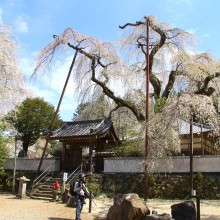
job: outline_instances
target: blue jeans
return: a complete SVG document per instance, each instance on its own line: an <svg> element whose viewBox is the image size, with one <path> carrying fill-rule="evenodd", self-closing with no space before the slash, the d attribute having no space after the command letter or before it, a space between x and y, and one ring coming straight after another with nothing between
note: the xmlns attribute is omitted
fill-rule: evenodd
<svg viewBox="0 0 220 220"><path fill-rule="evenodd" d="M74 220L80 220L80 214L83 208L84 200L84 196L77 195L76 198L76 219Z"/></svg>

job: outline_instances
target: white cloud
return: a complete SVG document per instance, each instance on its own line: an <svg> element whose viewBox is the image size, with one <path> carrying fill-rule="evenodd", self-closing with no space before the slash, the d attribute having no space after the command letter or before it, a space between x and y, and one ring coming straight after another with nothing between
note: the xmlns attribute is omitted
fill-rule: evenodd
<svg viewBox="0 0 220 220"><path fill-rule="evenodd" d="M20 33L27 33L29 29L27 23L24 18L25 17L19 16L18 16L15 21L14 24L15 22L15 30L19 32Z"/></svg>

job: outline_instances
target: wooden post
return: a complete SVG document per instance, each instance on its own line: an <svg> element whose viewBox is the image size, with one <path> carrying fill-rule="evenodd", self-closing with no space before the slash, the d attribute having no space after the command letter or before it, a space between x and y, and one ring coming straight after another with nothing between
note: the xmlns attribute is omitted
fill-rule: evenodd
<svg viewBox="0 0 220 220"><path fill-rule="evenodd" d="M190 193L192 196L193 192L193 112L191 112L190 127Z"/></svg>
<svg viewBox="0 0 220 220"><path fill-rule="evenodd" d="M89 191L89 213L91 213L92 207L92 193L93 192Z"/></svg>
<svg viewBox="0 0 220 220"><path fill-rule="evenodd" d="M197 220L200 220L200 196L198 193L196 196L197 212Z"/></svg>
<svg viewBox="0 0 220 220"><path fill-rule="evenodd" d="M15 135L15 139L14 154L14 161L13 176L12 191L13 195L15 192L15 185L16 171L16 156L17 142L17 135Z"/></svg>
<svg viewBox="0 0 220 220"><path fill-rule="evenodd" d="M65 162L66 150L66 144L63 145L62 154L61 166L61 170L64 171L66 166Z"/></svg>
<svg viewBox="0 0 220 220"><path fill-rule="evenodd" d="M201 140L202 155L204 156L204 150L203 137L203 130L202 125L201 114L199 117L200 121L201 135L200 134Z"/></svg>
<svg viewBox="0 0 220 220"><path fill-rule="evenodd" d="M92 156L93 152L93 148L91 145L89 148L89 172L92 173L93 173L93 157Z"/></svg>

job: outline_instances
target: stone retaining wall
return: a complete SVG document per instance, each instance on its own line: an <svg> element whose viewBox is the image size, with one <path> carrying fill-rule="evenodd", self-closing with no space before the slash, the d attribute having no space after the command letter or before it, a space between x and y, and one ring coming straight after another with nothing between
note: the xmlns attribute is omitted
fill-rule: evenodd
<svg viewBox="0 0 220 220"><path fill-rule="evenodd" d="M131 193L136 193L143 198L144 196L144 174L104 174L100 175L96 174L89 179L88 180L90 187L94 192L98 192L102 191L106 192L111 196L118 193L124 193L122 194ZM148 179L148 198L176 199L183 199L190 198L190 179L189 175L181 175L153 174L149 174ZM210 175L198 173L194 175L194 180L193 182L194 188L200 195L202 199L220 199L220 175Z"/></svg>

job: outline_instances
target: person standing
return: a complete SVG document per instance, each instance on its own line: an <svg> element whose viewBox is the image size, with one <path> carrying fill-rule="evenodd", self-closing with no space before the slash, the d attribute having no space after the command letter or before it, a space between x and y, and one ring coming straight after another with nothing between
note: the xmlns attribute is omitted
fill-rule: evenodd
<svg viewBox="0 0 220 220"><path fill-rule="evenodd" d="M60 186L58 181L57 180L54 184L53 189L54 187L53 196L53 200L56 201L58 200L58 191Z"/></svg>
<svg viewBox="0 0 220 220"><path fill-rule="evenodd" d="M85 175L84 173L80 173L79 176L78 181L75 183L74 187L74 191L76 194L76 216L75 220L80 220L80 215L83 208L83 206L85 198L85 187L86 189L85 182Z"/></svg>

